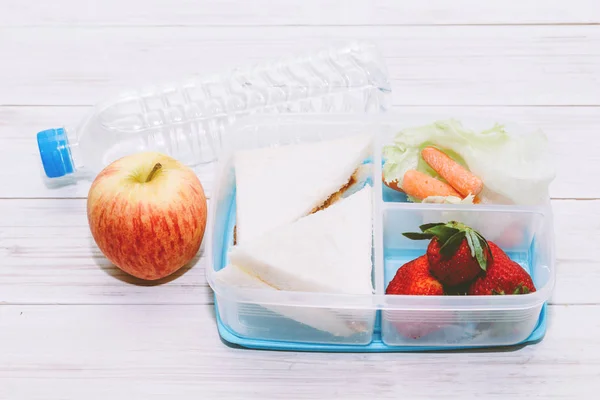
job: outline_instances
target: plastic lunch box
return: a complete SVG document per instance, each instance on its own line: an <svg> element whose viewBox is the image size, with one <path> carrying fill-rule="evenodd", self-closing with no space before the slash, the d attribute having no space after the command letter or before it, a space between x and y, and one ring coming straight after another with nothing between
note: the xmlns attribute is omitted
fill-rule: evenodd
<svg viewBox="0 0 600 400"><path fill-rule="evenodd" d="M386 187L381 181L382 149L400 129L429 123L447 116L421 116L392 114L369 116L321 115L255 116L244 120L233 126L226 136L213 197L211 201L210 230L206 249L208 258L207 279L214 292L217 323L221 337L227 342L250 348L289 350L366 352L435 350L503 346L533 342L542 339L546 329L546 303L554 288L555 274L552 212L550 202L537 206L477 205L442 205L409 203L403 195ZM374 137L372 157L364 162L372 162L371 184L374 192L373 221L373 295L355 295L251 289L228 286L215 281L213 274L228 264L228 251L233 245L233 230L235 223L235 180L232 157L235 150L332 139L370 131ZM536 292L524 295L490 296L407 296L385 295L385 288L396 272L403 264L425 253L427 241L412 241L402 236L402 232L416 232L420 224L456 220L476 228L488 239L495 242L530 273L537 288ZM336 331L319 330L287 317L301 315L321 324L337 323L350 328L344 335ZM495 122L472 118L454 117L471 129L488 128ZM524 131L521 127L505 123L511 133Z"/></svg>

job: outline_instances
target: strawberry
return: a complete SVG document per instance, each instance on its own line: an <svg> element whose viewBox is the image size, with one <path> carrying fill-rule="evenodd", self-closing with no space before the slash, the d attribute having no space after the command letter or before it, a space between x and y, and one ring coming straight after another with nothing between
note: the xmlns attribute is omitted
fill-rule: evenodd
<svg viewBox="0 0 600 400"><path fill-rule="evenodd" d="M486 270L491 253L490 252L488 242L476 231L464 224L453 221L448 223L425 224L420 227L422 233L404 233L404 236L414 240L432 239L427 248L427 256L429 261L431 274L445 286L454 287L471 282Z"/></svg>
<svg viewBox="0 0 600 400"><path fill-rule="evenodd" d="M395 295L444 295L443 286L429 273L429 265L426 254L405 264L399 268L386 290L386 294ZM390 322L395 328L398 333L408 338L416 339L438 330L446 326L447 322L437 314L433 316L436 321L428 320L432 318L432 315L423 316L421 312L417 313L406 311L386 311L384 314L384 319Z"/></svg>
<svg viewBox="0 0 600 400"><path fill-rule="evenodd" d="M535 292L536 289L530 276L519 264L513 261L493 242L489 242L490 249L493 257L493 261L488 266L486 273L474 281L470 286L467 292L470 295L494 295L517 294L525 294Z"/></svg>
<svg viewBox="0 0 600 400"><path fill-rule="evenodd" d="M444 295L443 285L430 274L427 257L424 255L405 264L399 268L394 277L387 287L386 294L401 295Z"/></svg>

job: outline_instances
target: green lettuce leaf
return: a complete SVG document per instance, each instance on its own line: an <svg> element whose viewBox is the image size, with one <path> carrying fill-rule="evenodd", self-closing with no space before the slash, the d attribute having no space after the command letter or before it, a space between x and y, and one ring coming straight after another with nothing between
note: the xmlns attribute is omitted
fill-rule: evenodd
<svg viewBox="0 0 600 400"><path fill-rule="evenodd" d="M555 172L549 158L547 138L541 131L525 134L508 133L504 125L495 124L488 129L477 131L465 128L459 121L452 119L437 121L432 124L402 130L395 137L392 144L384 147L383 152L384 165L383 176L386 182L398 181L398 185L402 188L402 179L407 170L415 169L442 180L424 161L421 156L421 150L428 146L433 146L443 151L450 157L467 168L483 180L485 189L479 197L482 203L528 204L539 204L547 201L549 184L554 178ZM456 199L436 199L427 202L446 202L456 204ZM471 198L463 203L472 203Z"/></svg>

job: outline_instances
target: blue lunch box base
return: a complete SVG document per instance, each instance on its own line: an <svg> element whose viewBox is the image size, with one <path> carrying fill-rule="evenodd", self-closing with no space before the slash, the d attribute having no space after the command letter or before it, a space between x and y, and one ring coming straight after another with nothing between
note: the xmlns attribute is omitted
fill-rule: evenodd
<svg viewBox="0 0 600 400"><path fill-rule="evenodd" d="M215 297L215 313L218 331L223 341L230 345L235 345L250 349L289 351L320 352L353 352L357 353L366 352L414 352L437 351L463 350L476 349L488 349L491 351L536 343L542 340L545 335L547 327L547 306L546 302L541 309L537 324L529 337L522 342L506 346L439 346L435 347L415 346L391 346L387 345L381 340L380 329L380 318L378 317L376 323L372 342L366 345L344 345L309 343L281 341L261 340L244 337L237 335L228 329L222 322L219 313Z"/></svg>

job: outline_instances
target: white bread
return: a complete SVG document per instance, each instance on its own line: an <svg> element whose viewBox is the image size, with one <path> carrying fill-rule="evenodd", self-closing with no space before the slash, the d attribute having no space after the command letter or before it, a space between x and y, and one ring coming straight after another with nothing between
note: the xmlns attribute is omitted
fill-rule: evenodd
<svg viewBox="0 0 600 400"><path fill-rule="evenodd" d="M372 188L367 186L356 193L322 210L304 217L293 223L276 228L256 239L241 243L233 248L230 253L230 262L279 290L314 292L357 294L371 294L373 290L371 277L372 271Z"/></svg>
<svg viewBox="0 0 600 400"><path fill-rule="evenodd" d="M295 221L321 206L329 197L348 184L350 177L370 154L372 137L368 135L359 135L346 138L319 142L240 151L234 154L234 163L236 179L236 242L243 243L255 239L276 228Z"/></svg>

